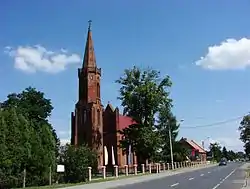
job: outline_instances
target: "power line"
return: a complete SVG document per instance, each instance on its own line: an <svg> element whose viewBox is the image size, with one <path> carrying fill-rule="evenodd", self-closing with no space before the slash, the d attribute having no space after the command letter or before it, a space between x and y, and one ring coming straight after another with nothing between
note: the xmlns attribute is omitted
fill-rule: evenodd
<svg viewBox="0 0 250 189"><path fill-rule="evenodd" d="M218 122L215 122L210 124L200 125L192 126L180 127L183 129L198 128L211 127L225 124L231 122L241 119L246 115L242 115L244 116L240 116L233 118Z"/></svg>

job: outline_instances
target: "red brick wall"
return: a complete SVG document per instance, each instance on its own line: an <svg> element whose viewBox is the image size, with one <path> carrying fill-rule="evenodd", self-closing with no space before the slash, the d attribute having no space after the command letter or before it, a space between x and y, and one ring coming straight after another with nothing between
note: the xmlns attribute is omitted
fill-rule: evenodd
<svg viewBox="0 0 250 189"><path fill-rule="evenodd" d="M108 151L108 166L112 168L112 155L111 150L113 145L115 157L115 161L117 162L117 158L116 139L116 115L114 111L108 106L105 110L103 114L103 146L106 146Z"/></svg>

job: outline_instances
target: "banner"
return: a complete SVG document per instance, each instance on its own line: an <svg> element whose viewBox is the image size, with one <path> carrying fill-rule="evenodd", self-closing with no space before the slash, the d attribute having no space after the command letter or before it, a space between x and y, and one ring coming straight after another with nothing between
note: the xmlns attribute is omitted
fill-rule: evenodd
<svg viewBox="0 0 250 189"><path fill-rule="evenodd" d="M107 148L108 147L104 146L104 164L105 166L108 165L108 153Z"/></svg>
<svg viewBox="0 0 250 189"><path fill-rule="evenodd" d="M115 158L113 145L112 147L112 165L115 165Z"/></svg>

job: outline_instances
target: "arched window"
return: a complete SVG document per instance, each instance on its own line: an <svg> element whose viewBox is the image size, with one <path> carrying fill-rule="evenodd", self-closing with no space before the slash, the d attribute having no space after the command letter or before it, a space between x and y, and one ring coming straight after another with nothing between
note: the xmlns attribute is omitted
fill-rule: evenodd
<svg viewBox="0 0 250 189"><path fill-rule="evenodd" d="M97 97L100 98L100 85L101 84L97 83Z"/></svg>
<svg viewBox="0 0 250 189"><path fill-rule="evenodd" d="M99 127L101 123L101 114L99 108L97 111L97 123Z"/></svg>

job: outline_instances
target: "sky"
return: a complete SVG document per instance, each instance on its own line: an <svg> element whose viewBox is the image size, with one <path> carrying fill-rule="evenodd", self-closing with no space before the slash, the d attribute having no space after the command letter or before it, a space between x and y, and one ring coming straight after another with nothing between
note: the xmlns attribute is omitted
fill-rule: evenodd
<svg viewBox="0 0 250 189"><path fill-rule="evenodd" d="M1 2L0 13L0 101L5 100L8 94L14 92L20 92L28 86L34 87L44 92L47 98L51 98L54 108L50 120L53 124L60 138L64 142L70 139L70 114L74 107L77 100L78 88L77 68L81 67L88 25L88 20L92 20L93 37L96 56L98 66L102 68L101 96L104 107L109 102L121 109L120 101L117 100L119 87L115 82L123 73L124 69L134 66L151 67L161 71L162 76L169 75L173 83L171 94L174 104L173 110L178 120L182 119L179 136L193 139L200 143L204 140L206 148L210 142L216 141L230 149L241 151L243 144L239 141L239 134L237 130L240 120L235 118L246 115L250 110L250 89L248 88L250 79L250 32L249 28L250 4L248 0L235 1L221 0L200 1L196 0L185 1L181 0L140 0L136 1L128 0L124 1L110 0L78 0L70 1L52 0L35 1L29 0L23 1L5 0ZM205 126L223 121L227 123L211 126Z"/></svg>

